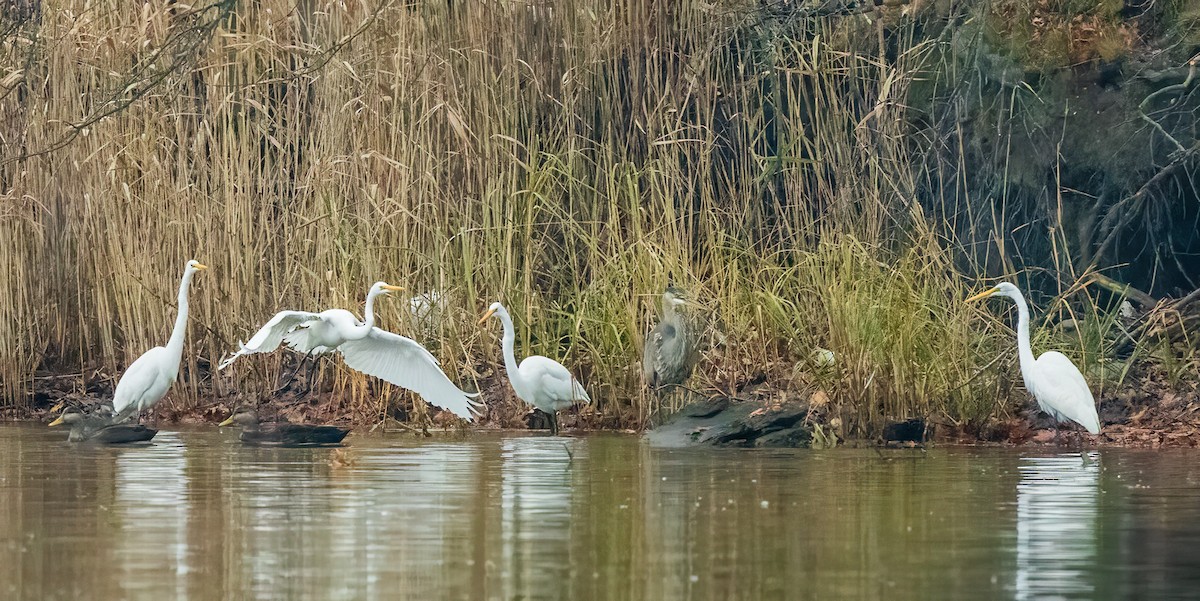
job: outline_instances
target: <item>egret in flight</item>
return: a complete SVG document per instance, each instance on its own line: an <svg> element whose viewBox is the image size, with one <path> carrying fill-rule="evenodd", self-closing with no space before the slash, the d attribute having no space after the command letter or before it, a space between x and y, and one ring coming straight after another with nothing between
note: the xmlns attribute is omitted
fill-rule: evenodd
<svg viewBox="0 0 1200 601"><path fill-rule="evenodd" d="M519 398L550 416L552 434L556 435L558 431L556 414L558 410L568 408L577 402L590 403L590 398L583 387L562 364L546 357L536 355L527 357L518 365L515 356L515 329L509 313L501 303L495 302L477 323L481 324L493 315L499 317L503 326L502 346L506 371L513 389Z"/></svg>
<svg viewBox="0 0 1200 601"><path fill-rule="evenodd" d="M1029 324L1030 314L1025 300L1018 287L1006 282L968 299L967 303L995 295L1008 297L1016 303L1018 310L1017 338L1020 367L1025 386L1038 402L1040 408L1058 422L1069 420L1079 424L1092 434L1099 434L1100 426L1093 396L1082 374L1067 357L1057 351L1049 351L1035 359L1030 344Z"/></svg>
<svg viewBox="0 0 1200 601"><path fill-rule="evenodd" d="M154 347L142 355L129 366L118 382L114 392L113 408L115 413L113 423L120 422L135 414L139 415L160 401L176 380L181 360L188 316L188 293L194 274L208 267L194 260L186 262L178 294L178 314L169 341L165 347Z"/></svg>
<svg viewBox="0 0 1200 601"><path fill-rule="evenodd" d="M679 310L689 303L682 290L668 285L661 298L662 315L659 323L652 329L645 342L643 356L643 375L648 386L653 390L668 387L678 386L684 383L690 375L695 363L697 346L694 333L685 315Z"/></svg>
<svg viewBox="0 0 1200 601"><path fill-rule="evenodd" d="M351 312L340 309L331 309L318 313L285 310L276 314L230 357L221 362L218 369L222 371L242 355L275 351L282 343L307 356L339 352L348 367L418 393L426 402L449 411L466 420L471 421L479 405L474 399L479 394L464 392L451 382L440 368L437 360L427 349L411 339L375 327L374 303L376 298L403 289L383 282L375 282L367 294L363 321L359 322Z"/></svg>

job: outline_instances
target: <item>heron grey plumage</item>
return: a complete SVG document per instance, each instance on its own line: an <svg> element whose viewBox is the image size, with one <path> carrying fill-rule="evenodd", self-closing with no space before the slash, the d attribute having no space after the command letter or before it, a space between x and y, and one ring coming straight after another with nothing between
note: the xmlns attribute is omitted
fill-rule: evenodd
<svg viewBox="0 0 1200 601"><path fill-rule="evenodd" d="M656 390L665 387L681 385L688 379L696 362L698 346L694 329L680 309L689 302L684 292L673 286L668 286L662 296L662 314L659 322L648 335L645 343L643 355L643 372L646 382L650 388Z"/></svg>

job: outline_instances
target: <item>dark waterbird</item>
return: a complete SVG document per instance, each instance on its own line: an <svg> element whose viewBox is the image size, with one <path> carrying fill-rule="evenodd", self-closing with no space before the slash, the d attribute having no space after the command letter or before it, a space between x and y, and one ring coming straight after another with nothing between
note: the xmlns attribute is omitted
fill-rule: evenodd
<svg viewBox="0 0 1200 601"><path fill-rule="evenodd" d="M157 434L157 430L138 424L111 424L111 418L84 414L73 408L68 408L55 420L48 425L53 427L65 424L70 428L68 442L86 442L106 444L123 444L150 441Z"/></svg>
<svg viewBox="0 0 1200 601"><path fill-rule="evenodd" d="M662 313L660 321L652 330L646 338L643 354L643 372L646 383L653 390L667 389L682 385L690 375L698 357L698 346L695 332L685 315L680 312L681 308L691 303L681 289L669 285L662 295Z"/></svg>
<svg viewBox="0 0 1200 601"><path fill-rule="evenodd" d="M255 412L247 408L237 409L230 417L219 424L219 426L237 425L242 428L240 439L243 443L257 445L300 446L333 445L340 444L350 430L333 426L280 423L261 424Z"/></svg>

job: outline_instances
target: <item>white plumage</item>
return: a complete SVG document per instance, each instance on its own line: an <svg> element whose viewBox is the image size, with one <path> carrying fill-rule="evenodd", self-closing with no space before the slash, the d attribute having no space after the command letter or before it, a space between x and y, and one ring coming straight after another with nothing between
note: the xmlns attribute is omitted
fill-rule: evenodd
<svg viewBox="0 0 1200 601"><path fill-rule="evenodd" d="M348 367L418 393L427 402L471 421L480 404L473 400L479 394L464 392L451 382L440 368L436 358L417 342L374 326L375 319L373 305L376 297L401 289L382 282L376 282L368 292L363 321L359 322L351 312L340 309L332 309L317 313L298 311L281 311L274 316L231 356L218 365L220 370L229 367L239 356L274 351L282 343L298 352L315 355L338 351Z"/></svg>
<svg viewBox="0 0 1200 601"><path fill-rule="evenodd" d="M1025 300L1017 286L1004 282L987 291L969 298L968 302L995 295L1008 297L1016 303L1018 310L1018 351L1022 375L1026 387L1038 402L1040 408L1059 422L1070 420L1079 424L1092 434L1100 433L1100 424L1093 396L1081 372L1065 355L1054 351L1047 352L1035 359L1031 348L1029 329L1029 311Z"/></svg>
<svg viewBox="0 0 1200 601"><path fill-rule="evenodd" d="M116 416L113 421L119 421L148 409L161 400L176 380L181 359L188 315L188 294L192 278L197 271L208 269L205 265L191 259L185 266L178 295L178 315L166 347L154 347L130 364L118 382L114 392L113 406Z"/></svg>
<svg viewBox="0 0 1200 601"><path fill-rule="evenodd" d="M550 415L552 434L558 434L556 411L570 407L577 402L590 403L590 398L584 388L565 366L547 357L536 355L527 357L518 366L515 356L515 329L509 313L501 303L495 302L478 322L483 322L493 315L499 317L503 326L503 351L506 369L510 382L517 396L527 403Z"/></svg>
<svg viewBox="0 0 1200 601"><path fill-rule="evenodd" d="M1080 424L1092 434L1098 434L1100 430L1098 415L1094 402L1094 398L1082 374L1065 355L1055 351L1049 351L1037 358L1035 373L1039 375L1033 378L1025 377L1026 386L1037 401L1040 408L1060 422L1069 420Z"/></svg>

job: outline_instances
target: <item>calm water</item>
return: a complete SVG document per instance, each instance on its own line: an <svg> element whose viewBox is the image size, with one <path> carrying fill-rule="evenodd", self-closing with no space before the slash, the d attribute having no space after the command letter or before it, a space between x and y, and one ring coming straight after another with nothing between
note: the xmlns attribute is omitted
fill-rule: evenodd
<svg viewBox="0 0 1200 601"><path fill-rule="evenodd" d="M822 451L659 450L631 437L457 436L419 440L408 435L350 436L353 466L333 467L330 449L271 449L242 447L231 430L162 431L152 446L136 448L77 448L60 441L66 434L35 425L0 425L0 599L572 599L576 600L1196 598L1200 593L1200 452L1111 450L1081 454L1040 450Z"/></svg>

